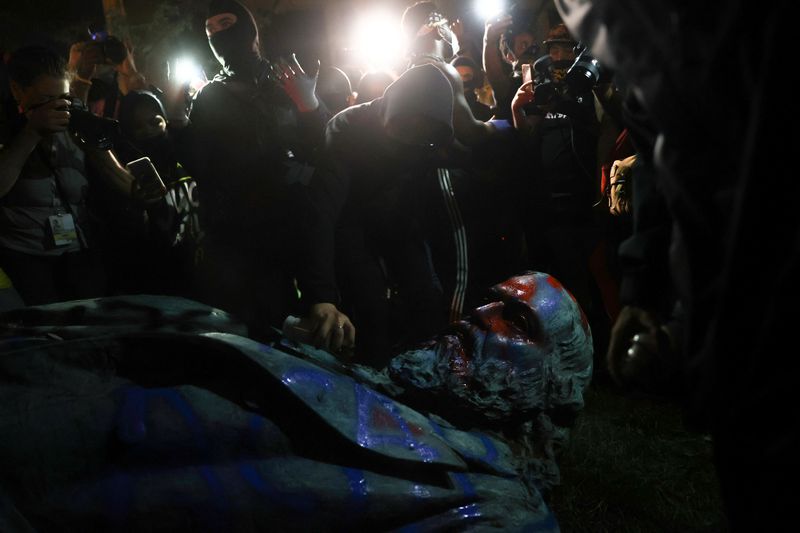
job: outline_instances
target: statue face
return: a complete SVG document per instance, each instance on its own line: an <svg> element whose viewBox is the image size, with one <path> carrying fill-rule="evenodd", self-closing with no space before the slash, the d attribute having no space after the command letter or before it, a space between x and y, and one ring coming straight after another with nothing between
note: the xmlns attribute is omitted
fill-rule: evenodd
<svg viewBox="0 0 800 533"><path fill-rule="evenodd" d="M592 338L586 318L572 295L554 277L541 273L528 273L508 280L493 287L494 301L475 309L467 319L454 323L451 332L414 351L407 352L395 358L390 365L390 372L395 380L414 389L438 390L440 394L457 397L482 416L497 419L506 419L525 413L564 407L579 409L583 406L582 394L591 377L592 359Z"/></svg>

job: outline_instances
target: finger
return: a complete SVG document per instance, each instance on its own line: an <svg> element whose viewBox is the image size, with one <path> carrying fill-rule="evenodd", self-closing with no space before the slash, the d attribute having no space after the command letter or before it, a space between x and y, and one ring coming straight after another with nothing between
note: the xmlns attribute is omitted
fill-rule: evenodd
<svg viewBox="0 0 800 533"><path fill-rule="evenodd" d="M285 59L281 57L279 61L278 66L280 69L283 77L286 78L292 77L290 76L294 74L294 72L288 63Z"/></svg>
<svg viewBox="0 0 800 533"><path fill-rule="evenodd" d="M330 348L332 352L339 352L343 346L344 336L344 326L341 324L336 324L332 330L330 342Z"/></svg>
<svg viewBox="0 0 800 533"><path fill-rule="evenodd" d="M68 125L70 117L70 113L65 111L63 112L58 112L52 116L54 123L64 125Z"/></svg>
<svg viewBox="0 0 800 533"><path fill-rule="evenodd" d="M631 340L631 349L633 349L635 353L650 353L654 354L658 351L658 347L656 335L648 333L638 333L633 336ZM629 356L631 352L629 348L628 352Z"/></svg>
<svg viewBox="0 0 800 533"><path fill-rule="evenodd" d="M332 315L326 315L323 319L313 338L314 344L317 348L328 349L329 347L332 330L335 326L336 317Z"/></svg>
<svg viewBox="0 0 800 533"><path fill-rule="evenodd" d="M344 337L343 346L348 349L351 349L355 347L355 342L356 330L353 324L349 320L345 320L344 327Z"/></svg>
<svg viewBox="0 0 800 533"><path fill-rule="evenodd" d="M295 72L304 75L306 74L304 70L301 65L300 65L295 53L292 53L292 61L293 65L291 65L291 67L294 71Z"/></svg>
<svg viewBox="0 0 800 533"><path fill-rule="evenodd" d="M271 64L270 67L272 78L276 80L277 82L282 84L284 81L283 74L279 67L275 64Z"/></svg>

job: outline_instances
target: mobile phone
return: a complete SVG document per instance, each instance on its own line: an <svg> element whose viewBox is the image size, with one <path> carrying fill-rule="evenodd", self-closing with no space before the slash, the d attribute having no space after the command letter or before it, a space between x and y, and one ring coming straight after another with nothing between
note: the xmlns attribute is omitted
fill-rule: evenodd
<svg viewBox="0 0 800 533"><path fill-rule="evenodd" d="M124 166L134 177L142 190L150 192L154 194L159 191L161 196L166 193L166 186L154 166L149 157L144 157L131 161Z"/></svg>
<svg viewBox="0 0 800 533"><path fill-rule="evenodd" d="M532 81L532 64L522 64L521 66L522 78L523 84L528 83Z"/></svg>

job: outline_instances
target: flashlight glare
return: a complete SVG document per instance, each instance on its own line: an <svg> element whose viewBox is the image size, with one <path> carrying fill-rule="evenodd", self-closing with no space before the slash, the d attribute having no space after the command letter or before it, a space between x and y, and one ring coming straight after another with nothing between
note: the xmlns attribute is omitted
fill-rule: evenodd
<svg viewBox="0 0 800 533"><path fill-rule="evenodd" d="M356 21L351 40L351 48L359 57L361 61L368 65L372 69L384 69L389 68L402 56L405 43L400 28L399 18L386 11L375 11L364 16Z"/></svg>
<svg viewBox="0 0 800 533"><path fill-rule="evenodd" d="M202 71L199 65L190 59L186 58L181 58L175 62L171 77L180 83L186 83L202 77Z"/></svg>
<svg viewBox="0 0 800 533"><path fill-rule="evenodd" d="M505 2L502 0L475 0L475 11L482 20L486 20L492 17L494 17L502 13L505 8Z"/></svg>

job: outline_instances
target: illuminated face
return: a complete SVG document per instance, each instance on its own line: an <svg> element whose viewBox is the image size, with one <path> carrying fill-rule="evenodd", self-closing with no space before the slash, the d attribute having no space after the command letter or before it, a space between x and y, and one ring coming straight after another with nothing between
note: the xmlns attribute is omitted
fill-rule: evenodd
<svg viewBox="0 0 800 533"><path fill-rule="evenodd" d="M474 310L469 318L453 324L453 332L431 342L419 350L407 352L395 358L390 365L391 377L406 387L421 389L438 389L463 408L495 420L505 420L552 409L576 413L583 405L583 392L590 380L592 369L592 337L586 318L572 295L554 277L541 273L530 273L507 280L493 287L494 301ZM434 376L421 381L419 376Z"/></svg>
<svg viewBox="0 0 800 533"><path fill-rule="evenodd" d="M60 77L43 74L37 77L29 87L23 87L15 82L11 81L12 94L22 110L26 111L38 105L43 104L52 100L65 97L69 90L69 84L68 79L64 76Z"/></svg>
<svg viewBox="0 0 800 533"><path fill-rule="evenodd" d="M237 16L232 13L221 13L210 17L206 21L205 26L207 37L210 37L216 33L224 30L234 25L237 21Z"/></svg>

